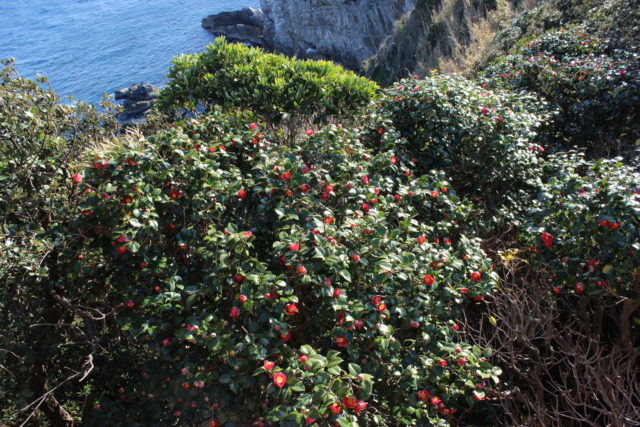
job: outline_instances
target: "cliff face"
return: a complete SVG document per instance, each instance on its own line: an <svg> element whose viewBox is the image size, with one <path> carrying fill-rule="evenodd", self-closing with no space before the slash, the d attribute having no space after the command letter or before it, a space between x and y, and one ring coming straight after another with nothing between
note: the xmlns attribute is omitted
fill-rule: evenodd
<svg viewBox="0 0 640 427"><path fill-rule="evenodd" d="M301 58L328 59L342 64L349 68L363 73L382 83L388 83L411 72L423 73L437 66L440 59L451 55L462 46L468 45L470 40L470 26L485 16L488 10L495 8L497 0L261 0L261 9L246 8L240 11L223 13L203 19L203 25L215 34L221 34L232 40L240 40L264 47L270 50Z"/></svg>
<svg viewBox="0 0 640 427"><path fill-rule="evenodd" d="M399 18L413 8L415 0L260 0L265 17L264 28L264 37L272 48L283 53L303 57L323 56L340 62L352 69L359 69L362 62L376 53L381 44L392 34Z"/></svg>
<svg viewBox="0 0 640 427"><path fill-rule="evenodd" d="M393 35L385 40L378 51L362 64L361 72L382 84L388 84L406 75L408 70L422 75L439 66L442 60L464 53L474 39L473 29L476 24L486 20L487 13L496 8L496 0L417 0L415 7L399 22Z"/></svg>

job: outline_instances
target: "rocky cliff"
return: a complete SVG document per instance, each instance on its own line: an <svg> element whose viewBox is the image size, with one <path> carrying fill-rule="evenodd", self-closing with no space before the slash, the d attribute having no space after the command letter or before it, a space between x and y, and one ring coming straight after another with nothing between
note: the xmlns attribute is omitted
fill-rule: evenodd
<svg viewBox="0 0 640 427"><path fill-rule="evenodd" d="M411 72L424 73L437 66L441 58L453 55L472 41L471 28L474 23L485 18L487 11L496 8L497 0L261 0L261 9L246 8L235 12L226 12L211 16L203 20L203 25L215 34L221 34L233 40L239 40L299 58L328 59L342 64L386 84Z"/></svg>
<svg viewBox="0 0 640 427"><path fill-rule="evenodd" d="M261 10L247 8L237 12L225 12L205 18L201 24L215 34L220 34L235 40L240 40L263 46L271 50L302 58L325 58L341 63L351 69L359 70L362 62L374 55L389 36L394 33L396 24L400 18L414 7L416 0L261 0Z"/></svg>
<svg viewBox="0 0 640 427"><path fill-rule="evenodd" d="M399 19L413 8L417 0L260 0L265 17L264 36L274 50L300 57L321 56L335 60L352 69L359 69L362 62L376 53L384 41L392 34Z"/></svg>

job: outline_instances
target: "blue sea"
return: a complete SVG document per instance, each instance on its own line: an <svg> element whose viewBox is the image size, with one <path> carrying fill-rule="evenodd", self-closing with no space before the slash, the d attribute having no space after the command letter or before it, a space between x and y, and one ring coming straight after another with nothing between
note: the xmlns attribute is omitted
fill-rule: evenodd
<svg viewBox="0 0 640 427"><path fill-rule="evenodd" d="M77 99L91 103L99 103L104 93L113 94L114 89L145 81L157 85L163 84L173 56L183 53L199 52L215 38L200 26L202 18L221 11L236 10L246 6L259 7L259 0L0 0L0 58L15 57L19 74L31 78L39 73L48 77L56 93L61 96L72 95Z"/></svg>

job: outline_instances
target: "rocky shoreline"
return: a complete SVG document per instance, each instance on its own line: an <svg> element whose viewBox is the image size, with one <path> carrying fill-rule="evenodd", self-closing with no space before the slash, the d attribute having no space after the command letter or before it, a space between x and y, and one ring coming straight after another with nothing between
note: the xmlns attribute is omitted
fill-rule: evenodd
<svg viewBox="0 0 640 427"><path fill-rule="evenodd" d="M264 40L264 14L261 9L251 8L248 7L241 10L228 12L224 12L208 16L202 20L202 26L217 36L220 35L224 36L230 40L246 43L257 46L268 47L268 43Z"/></svg>
<svg viewBox="0 0 640 427"><path fill-rule="evenodd" d="M347 2L343 0L261 0L261 9L247 8L237 11L220 13L206 17L202 22L202 26L216 35L222 35L233 41L238 41L299 58L308 59L327 59L345 66L353 70L360 70L362 63L376 54L385 41L394 34L401 18L415 7L416 0L391 0L376 2L365 0L354 0Z"/></svg>
<svg viewBox="0 0 640 427"><path fill-rule="evenodd" d="M131 121L144 118L146 114L151 108L155 102L158 96L158 90L153 84L146 83L134 84L128 88L115 89L115 101L122 101L123 111L117 118L121 121Z"/></svg>

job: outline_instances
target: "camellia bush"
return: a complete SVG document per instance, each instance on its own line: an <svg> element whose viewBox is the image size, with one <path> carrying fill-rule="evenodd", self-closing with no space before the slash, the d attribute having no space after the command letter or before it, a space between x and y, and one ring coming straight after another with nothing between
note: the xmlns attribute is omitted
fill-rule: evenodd
<svg viewBox="0 0 640 427"><path fill-rule="evenodd" d="M168 74L169 81L160 94L157 106L164 111L195 111L199 108L206 109L215 104L230 108L249 109L271 123L301 118L321 120L334 115L354 113L366 105L376 95L377 85L371 81L328 61L297 60L281 55L265 53L262 49L247 47L241 44L227 42L225 38L219 37L200 54L182 55L176 57Z"/></svg>
<svg viewBox="0 0 640 427"><path fill-rule="evenodd" d="M640 70L640 57L634 52L611 48L609 39L595 37L580 26L565 30L555 30L521 43L522 47L513 54L500 59L483 71L483 77L490 87L538 93L560 111L547 132L558 146L576 145L591 157L605 156L610 157L618 155L633 156L637 140L640 135L637 124L640 117L640 85L638 77ZM563 144L563 137L568 143Z"/></svg>
<svg viewBox="0 0 640 427"><path fill-rule="evenodd" d="M285 148L269 138L258 125L215 113L177 124L173 130L128 143L111 152L102 152L82 175L76 191L82 195L75 220L59 230L58 264L62 272L55 286L63 299L88 307L112 307L106 351L95 355L93 409L86 415L89 422L233 425L276 423L290 425L336 422L340 425L396 424L446 425L484 397L484 386L497 381L500 370L487 362L491 350L470 346L459 339L462 307L483 302L497 279L477 240L465 236L461 226L472 208L456 195L444 173L435 171L423 176L412 176L413 162L391 150L375 154L361 145L362 132L333 125L317 131L310 129L297 145Z"/></svg>
<svg viewBox="0 0 640 427"><path fill-rule="evenodd" d="M378 141L384 144L384 134L395 132L406 141L404 146L416 159L421 170L442 169L450 176L456 189L463 194L493 209L509 206L499 216L502 221L537 187L540 170L540 158L545 149L537 141L537 131L545 120L545 105L531 97L510 92L490 90L462 77L435 75L423 80L412 78L403 80L384 91L384 98L379 102L378 109L371 113L375 124L372 134L379 133L381 137L371 139L369 145L376 146ZM385 145L392 144L399 138L387 139Z"/></svg>
<svg viewBox="0 0 640 427"><path fill-rule="evenodd" d="M536 207L530 213L528 241L536 262L549 273L549 284L555 293L568 293L597 295L610 294L632 299L640 298L639 276L640 272L640 197L639 193L640 175L636 168L624 165L617 160L601 160L584 164L564 157L563 163L570 167L553 178L545 185L536 202ZM587 168L586 173L578 174L579 168Z"/></svg>

